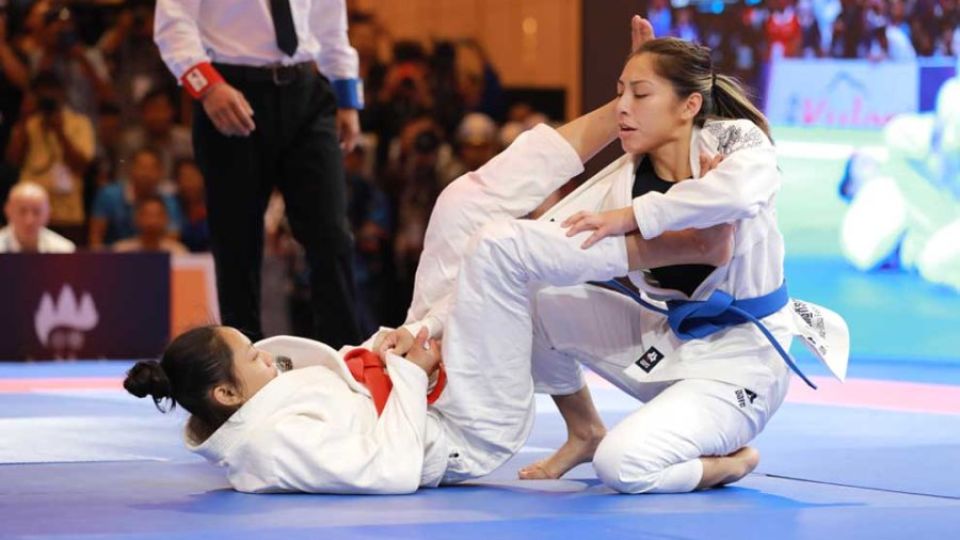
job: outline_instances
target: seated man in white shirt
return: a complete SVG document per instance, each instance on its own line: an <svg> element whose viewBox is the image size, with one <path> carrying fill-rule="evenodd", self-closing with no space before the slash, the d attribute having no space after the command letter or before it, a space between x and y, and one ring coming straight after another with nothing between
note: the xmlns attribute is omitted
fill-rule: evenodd
<svg viewBox="0 0 960 540"><path fill-rule="evenodd" d="M135 211L135 223L137 230L137 236L116 242L112 250L116 252L165 251L175 255L187 254L189 250L182 244L169 236L168 228L170 220L164 200L160 195L151 195L138 202Z"/></svg>
<svg viewBox="0 0 960 540"><path fill-rule="evenodd" d="M0 230L0 253L69 253L75 251L75 245L69 240L47 228L50 216L50 203L48 194L41 185L31 182L20 182L10 192L4 208L4 213L9 224Z"/></svg>

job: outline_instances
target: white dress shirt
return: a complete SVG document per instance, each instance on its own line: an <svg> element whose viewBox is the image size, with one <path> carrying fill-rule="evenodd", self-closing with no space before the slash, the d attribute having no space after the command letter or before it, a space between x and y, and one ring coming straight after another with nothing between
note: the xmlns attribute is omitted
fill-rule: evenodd
<svg viewBox="0 0 960 540"><path fill-rule="evenodd" d="M39 232L38 247L37 253L70 253L75 252L76 248L73 242L49 229L44 228ZM11 226L7 226L0 229L0 253L18 253L22 252L22 248Z"/></svg>
<svg viewBox="0 0 960 540"><path fill-rule="evenodd" d="M278 47L268 0L158 0L155 21L155 39L163 59L178 80L193 66L206 62L253 66L265 66L279 63L287 65L316 60L319 71L332 80L356 79L358 75L358 55L349 43L347 35L347 12L345 0L289 0L299 44L294 56L288 57Z"/></svg>

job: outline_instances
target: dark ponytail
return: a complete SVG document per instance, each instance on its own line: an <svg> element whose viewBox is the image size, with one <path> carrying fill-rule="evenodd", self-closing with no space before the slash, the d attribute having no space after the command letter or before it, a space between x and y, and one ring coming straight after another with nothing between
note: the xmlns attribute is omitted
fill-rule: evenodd
<svg viewBox="0 0 960 540"><path fill-rule="evenodd" d="M759 127L772 140L768 121L765 116L753 103L750 95L744 88L737 78L717 73L713 93L713 104L711 116L723 119L747 119Z"/></svg>
<svg viewBox="0 0 960 540"><path fill-rule="evenodd" d="M701 127L707 119L747 119L759 127L772 140L767 119L763 114L752 102L748 93L737 79L730 76L719 74L714 71L709 48L675 38L660 38L646 41L630 58L644 54L654 54L654 68L657 74L671 82L677 95L683 99L696 92L703 96L703 104L694 122Z"/></svg>
<svg viewBox="0 0 960 540"><path fill-rule="evenodd" d="M139 398L151 396L157 408L163 412L167 412L160 404L162 400L172 398L170 383L164 370L158 362L151 360L137 362L128 372L123 384L124 388L131 394Z"/></svg>
<svg viewBox="0 0 960 540"><path fill-rule="evenodd" d="M208 326L192 329L182 334L169 344L159 362L151 360L138 362L128 371L123 387L133 395L140 398L151 396L157 408L164 412L171 410L175 405L180 405L192 415L189 424L190 430L198 440L204 440L224 423L238 408L222 405L213 398L213 388L222 383L239 387L233 369L233 353L218 327ZM160 404L165 400L171 401L170 407L165 409Z"/></svg>

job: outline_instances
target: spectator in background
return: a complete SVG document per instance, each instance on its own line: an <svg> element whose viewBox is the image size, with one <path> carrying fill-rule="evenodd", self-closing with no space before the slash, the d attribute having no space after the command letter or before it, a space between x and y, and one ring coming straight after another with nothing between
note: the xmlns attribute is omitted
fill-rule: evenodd
<svg viewBox="0 0 960 540"><path fill-rule="evenodd" d="M412 297L414 276L422 249L426 227L434 204L443 186L443 179L440 173L440 155L446 150L442 131L428 114L409 121L403 128L399 140L399 155L386 175L385 188L391 200L392 212L396 219L394 228L393 255L396 285L391 292L396 295L388 301L391 311L386 315L388 322L402 322Z"/></svg>
<svg viewBox="0 0 960 540"><path fill-rule="evenodd" d="M909 36L904 30L902 2L894 2L890 7L891 12L885 26L876 30L876 34L872 42L869 57L874 60L906 61L915 60L917 55Z"/></svg>
<svg viewBox="0 0 960 540"><path fill-rule="evenodd" d="M87 197L91 203L99 189L113 181L119 177L120 153L120 143L123 127L120 108L116 105L107 103L100 106L96 128L96 146L93 164L87 174L88 180L86 184L88 190Z"/></svg>
<svg viewBox="0 0 960 540"><path fill-rule="evenodd" d="M155 150L161 158L162 175L165 180L174 176L174 166L180 160L193 157L192 139L190 130L184 126L175 124L174 119L175 111L172 100L168 92L162 89L155 89L148 92L142 99L139 106L140 113L139 124L129 128L123 133L120 148L121 161L128 161L129 157L140 148L149 147ZM121 170L121 175L127 172Z"/></svg>
<svg viewBox="0 0 960 540"><path fill-rule="evenodd" d="M907 18L907 8L904 0L889 0L889 26L893 27L906 37L909 43L911 36L911 29L910 24Z"/></svg>
<svg viewBox="0 0 960 540"><path fill-rule="evenodd" d="M12 44L13 40L8 39L9 23L6 11L0 11L0 149L6 149L9 144L12 128L19 121L24 94L29 89L29 74L23 57ZM5 200L9 190L18 180L19 171L7 162L0 160L0 201ZM0 224L4 223L4 219L0 213Z"/></svg>
<svg viewBox="0 0 960 540"><path fill-rule="evenodd" d="M459 86L456 65L456 45L448 40L435 43L434 52L431 59L429 80L434 100L434 117L445 133L453 133L464 114L464 105Z"/></svg>
<svg viewBox="0 0 960 540"><path fill-rule="evenodd" d="M170 237L168 233L170 222L166 201L160 196L155 194L144 197L137 201L135 212L136 236L116 242L113 246L113 252L168 252L173 255L184 255L190 253L184 245Z"/></svg>
<svg viewBox="0 0 960 540"><path fill-rule="evenodd" d="M941 22L940 30L938 36L935 47L934 56L943 57L951 57L957 55L957 51L955 38L957 27L955 22L953 22L953 17L944 16Z"/></svg>
<svg viewBox="0 0 960 540"><path fill-rule="evenodd" d="M95 120L101 103L114 101L114 92L110 85L106 66L98 50L88 47L79 41L72 14L69 8L59 4L52 4L43 17L43 28L40 34L41 47L28 53L29 64L33 73L52 71L62 80L67 91L66 101L75 110Z"/></svg>
<svg viewBox="0 0 960 540"><path fill-rule="evenodd" d="M765 31L767 48L765 58L770 59L780 57L796 57L800 55L801 45L803 36L801 26L797 14L792 5L790 0L771 0L769 14L765 26Z"/></svg>
<svg viewBox="0 0 960 540"><path fill-rule="evenodd" d="M818 21L815 15L813 5L811 0L801 0L797 5L797 20L800 27L801 39L799 55L807 58L814 57L818 58L823 56L822 37Z"/></svg>
<svg viewBox="0 0 960 540"><path fill-rule="evenodd" d="M0 148L6 148L12 126L18 119L24 92L29 88L29 73L23 60L11 45L8 39L8 22L6 13L0 11Z"/></svg>
<svg viewBox="0 0 960 540"><path fill-rule="evenodd" d="M647 19L651 24L655 36L666 36L670 35L673 28L672 21L672 14L669 0L652 0L648 8L647 15Z"/></svg>
<svg viewBox="0 0 960 540"><path fill-rule="evenodd" d="M169 93L176 90L176 82L165 66L153 38L154 12L152 0L134 0L126 2L125 6L120 10L113 25L105 31L97 44L97 48L107 63L113 84L118 91L118 101L124 123L131 123L137 120L140 112L138 108L144 98L151 90L162 89Z"/></svg>
<svg viewBox="0 0 960 540"><path fill-rule="evenodd" d="M686 41L695 42L700 42L699 32L695 21L693 8L689 7L685 7L676 11L676 21L674 26L669 35Z"/></svg>
<svg viewBox="0 0 960 540"><path fill-rule="evenodd" d="M388 40L383 30L372 15L351 11L348 31L349 41L357 52L359 64L359 78L363 80L366 96L377 97L382 88L389 67L383 49ZM372 108L367 108L360 112L361 124L366 130L370 130L377 120L372 114Z"/></svg>
<svg viewBox="0 0 960 540"><path fill-rule="evenodd" d="M136 235L134 211L138 204L145 199L159 196L167 206L168 233L172 236L177 236L181 228L182 219L177 202L173 196L162 192L160 188L163 177L159 153L149 148L142 148L133 155L127 182L114 182L100 189L96 197L90 221L89 244L92 249L98 249L124 239L130 238Z"/></svg>
<svg viewBox="0 0 960 540"><path fill-rule="evenodd" d="M85 218L83 195L83 177L93 157L95 143L93 126L89 119L65 104L65 90L62 82L53 72L42 72L32 81L31 94L24 101L24 113L13 129L6 156L9 163L20 169L19 180L36 182L47 190L51 201L51 228L78 244L83 242Z"/></svg>
<svg viewBox="0 0 960 540"><path fill-rule="evenodd" d="M386 271L389 267L391 222L390 204L386 194L364 175L365 146L360 144L345 156L345 168L348 190L348 206L347 213L355 239L355 282L358 294L358 318L363 334L372 334L380 324L384 296L388 285Z"/></svg>
<svg viewBox="0 0 960 540"><path fill-rule="evenodd" d="M434 101L428 78L429 65L422 47L415 42L401 41L394 45L394 63L387 71L382 87L377 94L369 118L375 122L365 128L374 130L377 134L378 140L376 164L379 170L387 166L391 141L398 136L403 126L412 119L431 109Z"/></svg>
<svg viewBox="0 0 960 540"><path fill-rule="evenodd" d="M179 205L183 219L180 231L180 241L192 252L207 252L210 248L210 235L207 214L203 176L195 161L189 158L180 160L175 167L175 180Z"/></svg>
<svg viewBox="0 0 960 540"><path fill-rule="evenodd" d="M498 121L503 121L505 110L503 88L498 74L480 44L474 40L468 39L457 43L455 61L457 76L457 82L465 112L481 112Z"/></svg>
<svg viewBox="0 0 960 540"><path fill-rule="evenodd" d="M470 113L464 117L457 129L454 141L455 158L444 169L442 174L444 186L458 177L470 171L477 170L500 151L498 140L498 129L496 123L488 116L481 113Z"/></svg>
<svg viewBox="0 0 960 540"><path fill-rule="evenodd" d="M833 25L833 34L831 42L831 56L845 58L856 58L864 56L865 29L866 21L865 9L861 0L841 0L841 10Z"/></svg>
<svg viewBox="0 0 960 540"><path fill-rule="evenodd" d="M9 224L0 230L0 253L69 253L75 251L74 243L46 227L50 216L50 203L46 191L38 184L31 182L21 182L11 190L4 207L4 213Z"/></svg>
<svg viewBox="0 0 960 540"><path fill-rule="evenodd" d="M29 4L23 17L22 30L14 37L13 42L15 48L22 57L29 57L41 54L44 48L43 30L46 25L45 20L46 15L52 8L52 2L48 0L35 0Z"/></svg>

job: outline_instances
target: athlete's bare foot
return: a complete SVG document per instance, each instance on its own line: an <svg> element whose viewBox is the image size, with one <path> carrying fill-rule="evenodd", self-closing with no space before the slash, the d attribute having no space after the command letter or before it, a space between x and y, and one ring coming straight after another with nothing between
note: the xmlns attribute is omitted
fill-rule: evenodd
<svg viewBox="0 0 960 540"><path fill-rule="evenodd" d="M601 426L595 429L589 436L581 437L570 436L563 446L550 456L544 459L522 468L518 472L519 479L526 480L549 479L559 479L571 469L580 464L592 461L593 457L598 446L605 435L605 429Z"/></svg>
<svg viewBox="0 0 960 540"><path fill-rule="evenodd" d="M758 451L751 447L745 447L726 456L716 457L702 457L704 471L703 476L697 489L707 489L733 483L740 480L755 469L759 463L760 456Z"/></svg>

